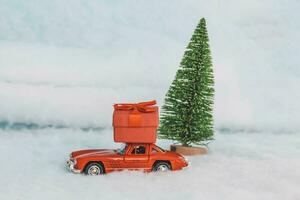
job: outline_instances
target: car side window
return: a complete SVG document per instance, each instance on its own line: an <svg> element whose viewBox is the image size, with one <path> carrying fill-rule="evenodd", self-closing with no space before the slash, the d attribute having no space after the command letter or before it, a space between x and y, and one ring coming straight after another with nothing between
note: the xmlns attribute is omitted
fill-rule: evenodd
<svg viewBox="0 0 300 200"><path fill-rule="evenodd" d="M151 149L151 154L155 154L158 153L158 150L154 148Z"/></svg>
<svg viewBox="0 0 300 200"><path fill-rule="evenodd" d="M146 149L145 146L141 145L139 146L135 146L131 153L132 154L145 154L146 153Z"/></svg>

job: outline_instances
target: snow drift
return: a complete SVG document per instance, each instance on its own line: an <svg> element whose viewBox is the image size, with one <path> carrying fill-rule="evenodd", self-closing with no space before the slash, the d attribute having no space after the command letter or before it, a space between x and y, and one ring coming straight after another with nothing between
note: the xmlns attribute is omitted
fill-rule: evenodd
<svg viewBox="0 0 300 200"><path fill-rule="evenodd" d="M299 75L298 61L299 47L299 11L298 13L299 1L233 1L185 1L185 3L170 1L139 2L75 1L43 1L31 0L26 2L1 0L0 15L0 102L1 106L0 119L11 122L21 122L43 124L55 124L71 126L110 126L112 104L117 101L136 101L156 99L162 104L164 96L174 76L185 48L200 17L207 17L208 28L213 56L216 84L215 122L217 128L225 128L271 130L287 130L294 131L299 129Z"/></svg>

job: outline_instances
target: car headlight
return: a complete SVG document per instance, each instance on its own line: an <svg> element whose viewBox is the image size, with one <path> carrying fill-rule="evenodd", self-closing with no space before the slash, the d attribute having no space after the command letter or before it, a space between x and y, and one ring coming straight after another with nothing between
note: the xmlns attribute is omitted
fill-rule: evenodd
<svg viewBox="0 0 300 200"><path fill-rule="evenodd" d="M76 165L77 161L73 156L72 158L72 152L69 156L69 160L75 165Z"/></svg>
<svg viewBox="0 0 300 200"><path fill-rule="evenodd" d="M77 161L75 158L71 157L69 160L75 165Z"/></svg>

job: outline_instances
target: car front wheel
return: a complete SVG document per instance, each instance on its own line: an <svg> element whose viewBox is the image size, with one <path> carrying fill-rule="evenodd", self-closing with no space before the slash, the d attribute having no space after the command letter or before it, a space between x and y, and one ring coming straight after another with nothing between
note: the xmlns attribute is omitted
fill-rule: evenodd
<svg viewBox="0 0 300 200"><path fill-rule="evenodd" d="M87 175L96 176L104 173L104 169L102 165L98 163L94 162L93 163L89 163L86 167L84 171L85 174Z"/></svg>
<svg viewBox="0 0 300 200"><path fill-rule="evenodd" d="M155 164L153 168L153 171L156 172L165 172L171 170L171 167L169 163L167 162L159 162Z"/></svg>

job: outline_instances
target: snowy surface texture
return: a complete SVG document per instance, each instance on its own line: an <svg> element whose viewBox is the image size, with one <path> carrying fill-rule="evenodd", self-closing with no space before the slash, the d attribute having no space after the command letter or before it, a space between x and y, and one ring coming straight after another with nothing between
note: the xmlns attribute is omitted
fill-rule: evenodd
<svg viewBox="0 0 300 200"><path fill-rule="evenodd" d="M216 0L158 1L91 1L73 0L72 2L59 0L44 1L36 0L23 1L13 0L0 0L0 119L11 122L22 122L44 124L56 124L70 126L109 126L113 101L142 101L146 99L157 99L161 106L165 94L177 70L185 48L200 18L206 16L214 65L216 84L215 119L216 127L226 127L238 129L266 129L276 131L289 128L293 131L300 130L298 120L300 116L298 110L300 99L299 47L300 15L298 11L300 1L296 0L250 0L244 1L232 0L224 1Z"/></svg>
<svg viewBox="0 0 300 200"><path fill-rule="evenodd" d="M300 111L300 70L299 66L300 40L300 0L226 0L197 0L131 1L37 0L0 0L0 151L1 155L0 174L0 199L173 199L226 199L299 200L300 170ZM215 141L210 144L210 152L207 156L189 158L192 163L191 168L179 172L163 174L147 174L136 172L115 173L100 177L90 177L70 174L65 169L65 160L70 151L83 148L107 148L117 146L112 141L111 122L112 104L116 102L133 102L155 99L162 105L165 94L177 70L185 48L189 41L193 31L201 17L206 17L213 59L216 88L214 115L216 134ZM159 141L162 147L168 148L169 142Z"/></svg>
<svg viewBox="0 0 300 200"><path fill-rule="evenodd" d="M100 132L85 132L65 129L57 130L46 129L35 131L0 131L0 144L1 160L6 162L2 162L0 166L0 199L71 199L75 200L90 199L168 199L173 200L188 199L197 200L201 199L212 200L236 200L240 199L247 200L296 200L300 198L299 186L300 182L300 162L299 158L300 150L299 145L300 139L296 134L227 133L216 133L216 139L210 146L210 151L208 155L197 157L187 157L192 165L185 170L159 174L152 173L148 174L141 172L117 172L97 177L93 177L69 173L65 168L65 161L70 151L82 148L112 148L119 145L112 143L111 130L107 130ZM160 146L168 149L168 143L160 141Z"/></svg>

